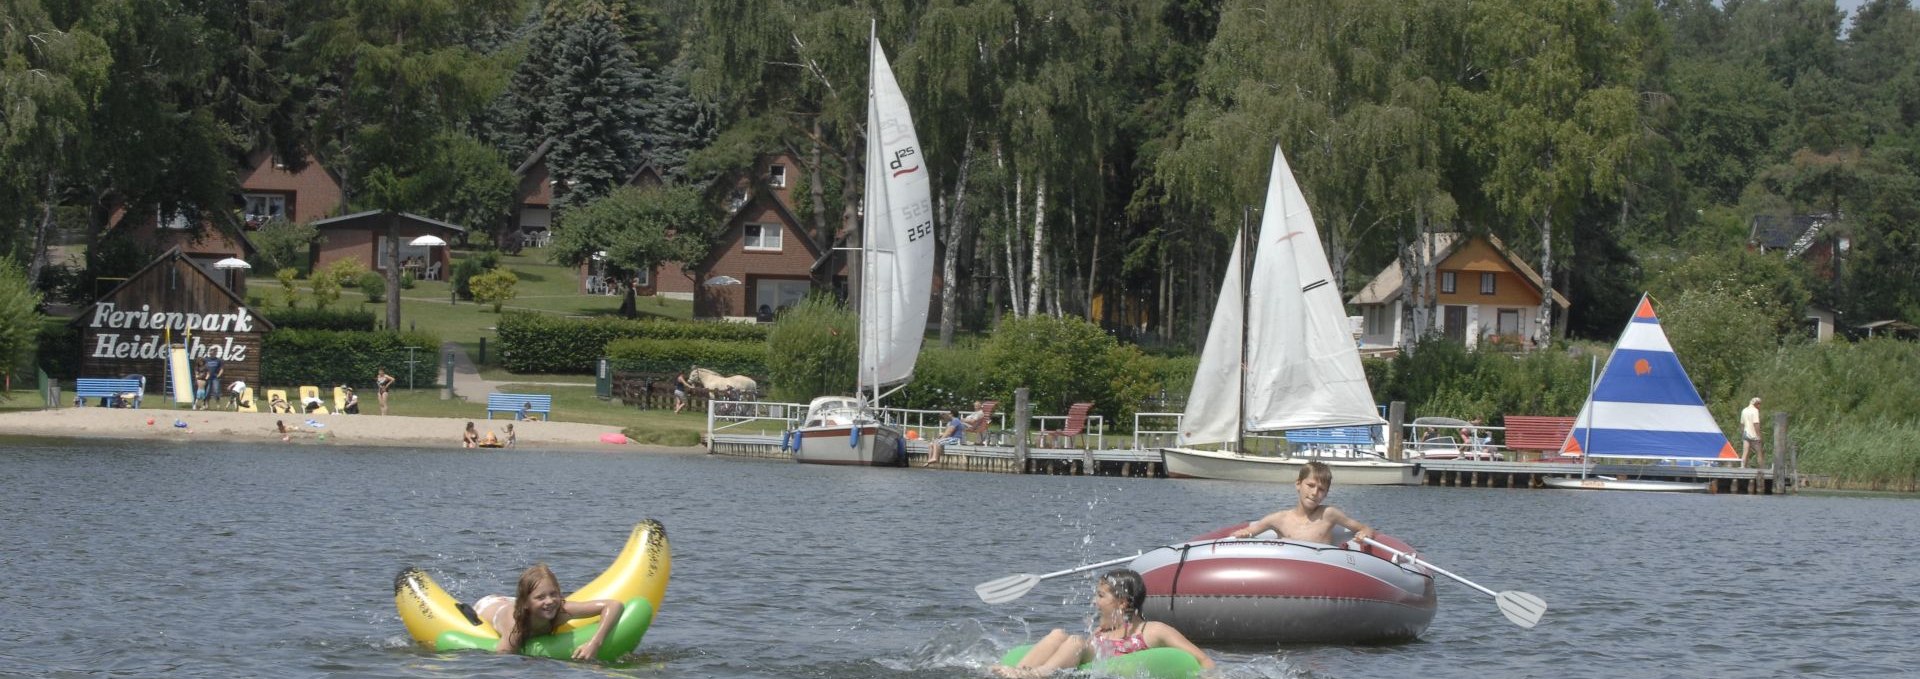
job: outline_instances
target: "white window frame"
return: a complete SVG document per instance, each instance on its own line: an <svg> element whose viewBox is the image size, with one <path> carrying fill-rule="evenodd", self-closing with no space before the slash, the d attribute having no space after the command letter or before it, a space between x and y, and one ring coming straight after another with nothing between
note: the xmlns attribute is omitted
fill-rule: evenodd
<svg viewBox="0 0 1920 679"><path fill-rule="evenodd" d="M1480 275L1480 294L1485 295L1491 295L1495 294L1496 286L1496 274L1489 272L1482 272Z"/></svg>
<svg viewBox="0 0 1920 679"><path fill-rule="evenodd" d="M160 214L156 218L156 225L159 230L187 231L193 230L195 226L184 211L177 211L170 214Z"/></svg>
<svg viewBox="0 0 1920 679"><path fill-rule="evenodd" d="M288 219L288 198L285 194L273 193L246 193L242 195L246 204L243 213L249 220L258 217L270 220L275 218ZM268 208L269 212L258 212L254 211L256 201L260 201ZM273 209L277 203L277 210Z"/></svg>
<svg viewBox="0 0 1920 679"><path fill-rule="evenodd" d="M1522 316L1519 309L1507 308L1496 309L1495 320L1495 334L1502 335L1513 335L1518 336L1521 332L1521 322ZM1502 321L1510 316L1512 320L1512 327L1510 331L1504 329Z"/></svg>
<svg viewBox="0 0 1920 679"><path fill-rule="evenodd" d="M1445 271L1440 273L1440 292L1449 294L1457 292L1457 276L1456 272L1450 271Z"/></svg>
<svg viewBox="0 0 1920 679"><path fill-rule="evenodd" d="M783 248L784 225L778 224L751 223L743 225L743 249L750 251L771 252L780 252Z"/></svg>
<svg viewBox="0 0 1920 679"><path fill-rule="evenodd" d="M768 182L770 186L777 188L784 188L787 184L787 178L786 167L782 164L773 164L769 166L768 177Z"/></svg>
<svg viewBox="0 0 1920 679"><path fill-rule="evenodd" d="M647 287L651 285L651 270L642 269L634 277L636 287Z"/></svg>

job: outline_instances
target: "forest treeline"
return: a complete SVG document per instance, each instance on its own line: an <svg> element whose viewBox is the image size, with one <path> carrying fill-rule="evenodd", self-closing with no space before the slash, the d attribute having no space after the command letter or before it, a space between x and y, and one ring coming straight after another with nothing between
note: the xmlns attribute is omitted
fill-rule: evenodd
<svg viewBox="0 0 1920 679"><path fill-rule="evenodd" d="M39 283L56 232L82 232L91 246L83 276L128 265L95 241L112 216L181 215L236 229L235 169L251 150L270 147L283 159L318 158L345 183L346 211L393 208L496 232L506 228L516 165L547 140L564 238L570 211L605 197L641 162L698 191L732 179L765 153L788 153L803 165L794 212L824 241L857 221L869 32L890 52L932 166L946 257L943 338L1006 313L1082 315L1174 345L1193 346L1205 326L1231 234L1261 201L1270 148L1285 148L1320 223L1340 282L1349 293L1431 231L1496 234L1574 302L1564 324L1574 337L1610 338L1642 289L1673 298L1693 289L1665 286L1671 270L1692 266L1727 284L1763 283L1765 313L1790 333L1810 303L1838 310L1843 325L1920 314L1920 16L1903 0L1872 0L1849 17L1830 0L1120 0L1093 6L1070 0L993 0L940 2L557 0L222 2L199 0L0 0L0 246ZM1843 245L1833 259L1743 258L1754 220L1803 214L1830 215L1821 237ZM685 252L633 247L636 267ZM1420 337L1430 314L1413 313L1407 337ZM582 234L599 224L578 211Z"/></svg>

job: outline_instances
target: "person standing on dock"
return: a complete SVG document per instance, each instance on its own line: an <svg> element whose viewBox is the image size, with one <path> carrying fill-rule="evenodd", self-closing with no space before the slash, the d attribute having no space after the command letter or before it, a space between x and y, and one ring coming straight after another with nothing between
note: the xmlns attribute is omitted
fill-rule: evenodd
<svg viewBox="0 0 1920 679"><path fill-rule="evenodd" d="M1751 399L1749 404L1741 413L1740 423L1742 439L1742 449L1741 458L1743 467L1747 465L1749 456L1753 455L1755 466L1764 466L1764 450L1761 446L1760 431L1760 425L1761 417L1759 407L1762 399L1756 396Z"/></svg>

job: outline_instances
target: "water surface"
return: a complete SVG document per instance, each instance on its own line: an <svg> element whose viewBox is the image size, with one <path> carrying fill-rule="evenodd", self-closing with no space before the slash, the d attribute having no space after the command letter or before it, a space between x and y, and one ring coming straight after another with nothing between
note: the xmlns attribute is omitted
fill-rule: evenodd
<svg viewBox="0 0 1920 679"><path fill-rule="evenodd" d="M1056 626L1084 628L1090 608L1088 579L1052 579L1013 605L986 606L971 591L978 582L1018 572L1042 573L1123 556L1270 511L1292 501L1291 488L1239 483L832 468L703 456L132 442L77 443L11 440L0 444L0 670L3 676L366 677L979 677L1001 651ZM1440 583L1441 610L1422 641L1387 647L1311 646L1214 649L1224 677L1651 677L1912 676L1920 659L1913 642L1920 571L1900 557L1920 506L1904 497L1747 497L1489 489L1340 487L1329 501L1417 546L1434 562L1491 588L1531 591L1552 604L1544 624L1524 631L1498 615L1491 598L1453 582ZM566 585L583 583L605 567L635 521L649 516L666 524L674 553L674 573L659 618L637 654L613 668L474 653L433 654L414 647L398 620L390 594L392 577L403 566L420 565L462 599L509 592L519 569L547 561Z"/></svg>

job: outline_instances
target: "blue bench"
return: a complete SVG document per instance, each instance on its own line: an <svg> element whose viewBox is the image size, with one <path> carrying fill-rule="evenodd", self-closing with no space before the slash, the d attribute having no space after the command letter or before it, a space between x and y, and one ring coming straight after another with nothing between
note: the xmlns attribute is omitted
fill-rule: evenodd
<svg viewBox="0 0 1920 679"><path fill-rule="evenodd" d="M1309 429L1286 431L1285 435L1289 443L1297 445L1353 446L1373 446L1376 442L1373 426L1349 426L1315 429Z"/></svg>
<svg viewBox="0 0 1920 679"><path fill-rule="evenodd" d="M99 398L106 399L103 405L115 405L122 394L131 393L135 394L130 407L138 408L144 388L144 380L137 378L76 378L75 399L82 401L89 398Z"/></svg>
<svg viewBox="0 0 1920 679"><path fill-rule="evenodd" d="M543 419L550 419L552 395L531 394L489 393L487 404L487 418L491 421L494 412L499 411L518 414L524 406L528 406L528 412L543 414Z"/></svg>

